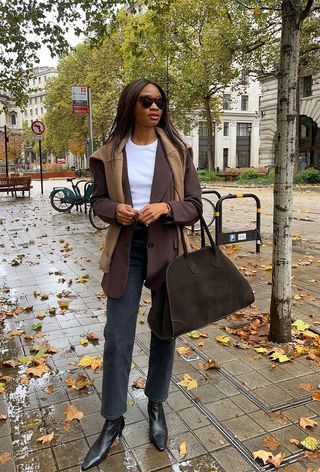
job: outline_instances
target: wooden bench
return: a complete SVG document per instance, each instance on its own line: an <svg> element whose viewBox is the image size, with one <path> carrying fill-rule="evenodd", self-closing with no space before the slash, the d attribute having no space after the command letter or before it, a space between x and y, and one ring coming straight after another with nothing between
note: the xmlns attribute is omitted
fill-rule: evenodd
<svg viewBox="0 0 320 472"><path fill-rule="evenodd" d="M240 174L240 168L235 168L227 167L224 171L219 173L218 175L222 177L225 177L227 181L232 181L236 179Z"/></svg>
<svg viewBox="0 0 320 472"><path fill-rule="evenodd" d="M17 197L17 192L22 192L24 198L24 192L28 192L28 196L30 197L30 189L33 188L31 185L32 178L27 176L17 177L6 177L0 176L0 192L6 192L7 194L10 192L12 196Z"/></svg>

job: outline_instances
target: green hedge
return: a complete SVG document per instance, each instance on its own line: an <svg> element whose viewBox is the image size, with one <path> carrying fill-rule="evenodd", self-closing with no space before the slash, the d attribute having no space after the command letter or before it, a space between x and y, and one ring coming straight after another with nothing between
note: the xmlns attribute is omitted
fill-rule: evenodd
<svg viewBox="0 0 320 472"><path fill-rule="evenodd" d="M320 171L314 168L309 168L307 169L299 172L294 175L294 183L300 184L299 183L319 184L320 182Z"/></svg>
<svg viewBox="0 0 320 472"><path fill-rule="evenodd" d="M217 176L216 177L216 173L214 171L210 171L202 169L201 169L197 171L198 179L199 177L200 182L206 182L215 181Z"/></svg>

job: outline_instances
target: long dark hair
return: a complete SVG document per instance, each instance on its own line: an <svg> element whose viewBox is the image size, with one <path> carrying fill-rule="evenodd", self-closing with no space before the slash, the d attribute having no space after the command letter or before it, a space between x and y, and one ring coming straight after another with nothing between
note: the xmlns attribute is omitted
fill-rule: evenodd
<svg viewBox="0 0 320 472"><path fill-rule="evenodd" d="M182 158L186 147L178 132L172 124L169 117L166 94L162 88L156 83L154 81L143 78L139 78L126 85L121 94L118 103L116 116L106 141L107 142L113 141L113 152L118 148L123 139L129 138L133 131L135 120L135 105L140 92L146 85L151 84L157 87L162 97L166 99L166 104L162 111L161 118L157 126L163 129L172 143L176 146Z"/></svg>

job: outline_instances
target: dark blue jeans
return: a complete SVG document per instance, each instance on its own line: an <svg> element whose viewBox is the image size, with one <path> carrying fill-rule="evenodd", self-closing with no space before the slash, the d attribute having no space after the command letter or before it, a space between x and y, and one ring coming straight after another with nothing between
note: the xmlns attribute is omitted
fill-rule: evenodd
<svg viewBox="0 0 320 472"><path fill-rule="evenodd" d="M129 272L126 286L123 296L118 299L107 298L107 321L104 332L105 340L103 363L102 403L101 414L107 419L114 419L124 414L127 409L127 396L129 376L131 366L137 318L142 289L146 274L147 258L147 228L136 223L131 246ZM174 358L175 340L161 340L151 333L149 365L145 391L146 396L151 400L161 402L167 399Z"/></svg>

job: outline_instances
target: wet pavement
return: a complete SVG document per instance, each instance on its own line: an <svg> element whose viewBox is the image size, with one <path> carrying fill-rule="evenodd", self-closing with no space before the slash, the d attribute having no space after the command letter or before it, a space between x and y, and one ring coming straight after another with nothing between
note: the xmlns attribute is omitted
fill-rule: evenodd
<svg viewBox="0 0 320 472"><path fill-rule="evenodd" d="M109 457L95 471L168 472L246 472L275 470L271 464L266 465L253 459L253 451L266 450L275 455L284 451L283 470L287 472L319 471L320 463L319 453L305 455L304 451L290 440L302 440L309 435L320 439L320 425L304 430L299 424L301 416L319 422L320 402L312 399L320 384L319 365L320 209L320 193L309 189L296 190L294 200L293 317L310 325L309 329L296 333L295 342L283 350L290 360L281 363L270 360L270 354L283 348L269 344L266 339L266 326L270 300L272 189L244 189L240 192L258 194L262 203L262 235L265 245L258 255L252 242L227 247L230 257L249 279L255 291L256 301L251 308L196 333L178 338L177 347L190 348L176 355L169 397L165 405L169 436L166 450L161 453L149 442L146 400L142 388L133 387L135 380L146 378L150 332L146 321L151 296L146 289L142 295L128 395L128 408L123 438L113 446ZM100 413L101 383L102 370L99 364L103 350L103 329L105 321L105 301L100 284L101 274L98 268L99 255L104 235L92 227L84 213L59 214L51 208L48 196L51 186L58 186L62 182L45 182L45 195L40 194L40 183L35 181L31 198L14 199L4 194L0 195L0 306L1 338L0 418L0 472L77 472L89 447L95 440L103 423ZM228 230L246 230L254 224L255 208L250 199L239 199L226 202L224 209L224 227ZM179 384L186 373L197 382L197 387L190 390ZM98 359L96 369L77 365L84 356ZM80 419L68 420L65 409L74 406ZM205 369L204 365L212 358L220 365L220 369ZM239 189L222 187L221 194L239 193ZM272 436L275 448L268 450L266 438ZM225 345L217 340L217 336L226 336Z"/></svg>

